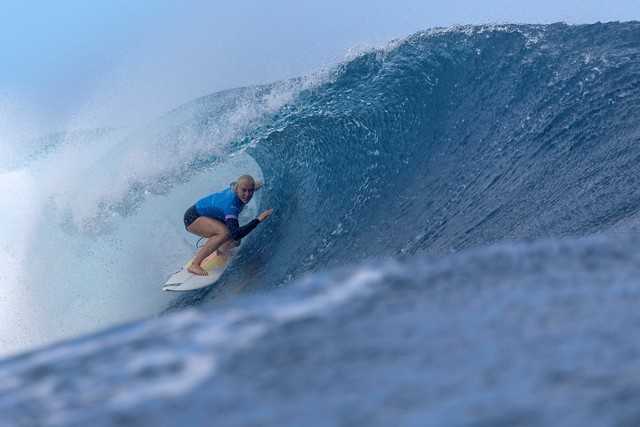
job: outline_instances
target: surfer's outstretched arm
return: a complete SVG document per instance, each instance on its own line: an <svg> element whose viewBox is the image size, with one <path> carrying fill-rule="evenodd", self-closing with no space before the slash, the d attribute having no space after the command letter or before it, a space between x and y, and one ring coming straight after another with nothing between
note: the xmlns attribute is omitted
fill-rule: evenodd
<svg viewBox="0 0 640 427"><path fill-rule="evenodd" d="M259 216L243 226L239 226L238 218L227 218L225 221L227 228L232 239L237 241L241 239L251 232L259 223L267 219L272 213L273 209L269 209L269 210L262 212Z"/></svg>
<svg viewBox="0 0 640 427"><path fill-rule="evenodd" d="M238 241L244 237L248 234L258 225L260 221L258 219L254 219L248 223L243 226L239 226L239 221L235 218L231 218L224 221L227 228L232 239Z"/></svg>

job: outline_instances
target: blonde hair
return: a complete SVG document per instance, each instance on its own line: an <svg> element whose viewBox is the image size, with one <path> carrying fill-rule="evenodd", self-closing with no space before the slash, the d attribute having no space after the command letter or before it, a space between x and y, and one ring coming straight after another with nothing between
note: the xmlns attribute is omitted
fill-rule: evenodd
<svg viewBox="0 0 640 427"><path fill-rule="evenodd" d="M256 182L255 184L255 179L250 175L242 175L235 180L237 181L232 182L231 185L234 190L237 188L238 183L243 182L248 182L252 184L255 188Z"/></svg>

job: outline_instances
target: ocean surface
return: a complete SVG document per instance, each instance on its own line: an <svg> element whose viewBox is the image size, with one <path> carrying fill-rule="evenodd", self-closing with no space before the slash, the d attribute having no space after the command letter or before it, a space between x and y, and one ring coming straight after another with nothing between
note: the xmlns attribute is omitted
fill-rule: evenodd
<svg viewBox="0 0 640 427"><path fill-rule="evenodd" d="M293 426L640 426L640 22L584 25L492 25L432 29L358 53L338 65L297 79L215 93L189 102L136 129L97 129L53 134L24 143L6 144L0 163L1 282L0 315L0 426L185 426L190 425ZM185 232L181 215L197 198L221 189L244 172L267 182L248 206L241 222L272 206L275 214L245 239L239 253L215 287L183 294L160 292L163 281L192 255L197 238Z"/></svg>

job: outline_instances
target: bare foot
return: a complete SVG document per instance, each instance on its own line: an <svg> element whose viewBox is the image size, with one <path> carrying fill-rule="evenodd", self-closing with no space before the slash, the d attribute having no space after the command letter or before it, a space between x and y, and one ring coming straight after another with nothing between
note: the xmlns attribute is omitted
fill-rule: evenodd
<svg viewBox="0 0 640 427"><path fill-rule="evenodd" d="M208 272L200 267L200 265L194 265L193 263L186 269L190 272L194 274L203 276L208 275Z"/></svg>

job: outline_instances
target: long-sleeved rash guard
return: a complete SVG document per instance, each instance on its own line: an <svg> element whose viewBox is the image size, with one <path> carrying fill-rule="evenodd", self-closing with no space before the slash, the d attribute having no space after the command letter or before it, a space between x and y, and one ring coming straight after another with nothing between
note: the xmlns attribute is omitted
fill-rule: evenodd
<svg viewBox="0 0 640 427"><path fill-rule="evenodd" d="M199 215L213 218L224 222L234 240L240 240L255 228L261 222L257 219L254 219L247 224L241 227L239 226L238 217L245 205L237 196L231 188L226 189L226 190L212 194L197 201L195 206L196 210Z"/></svg>

